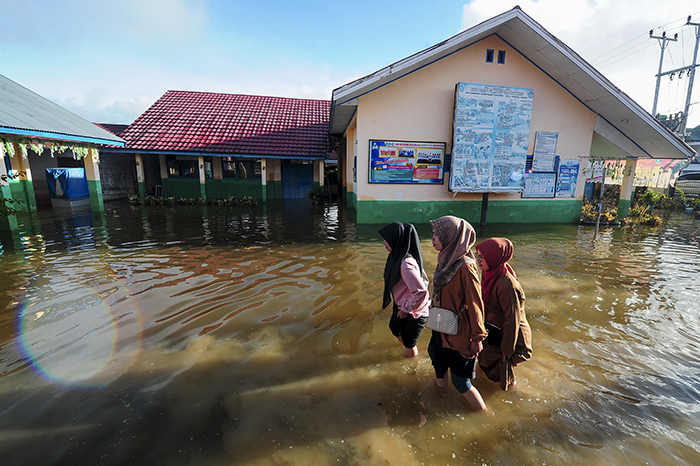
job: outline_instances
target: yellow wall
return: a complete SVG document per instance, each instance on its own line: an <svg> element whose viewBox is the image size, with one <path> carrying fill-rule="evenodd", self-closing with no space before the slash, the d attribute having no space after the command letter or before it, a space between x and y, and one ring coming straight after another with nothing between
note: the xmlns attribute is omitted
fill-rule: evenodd
<svg viewBox="0 0 700 466"><path fill-rule="evenodd" d="M267 181L281 181L281 159L275 159L269 158L271 159L265 159L266 167L266 171Z"/></svg>
<svg viewBox="0 0 700 466"><path fill-rule="evenodd" d="M480 200L481 194L460 193L456 197L448 191L449 176L445 176L444 185L368 184L368 156L370 139L447 142L447 152L451 153L452 126L455 86L459 82L466 82L534 89L534 95L528 154L532 154L537 131L558 132L557 154L563 159L575 159L589 154L596 115L521 55L496 36L492 36L359 98L356 119L356 133L348 130L348 175L352 177L352 143L358 139L358 168L356 192L359 200ZM506 50L506 64L485 63L486 49L494 49L496 56L499 50ZM496 199L521 199L520 194L491 194ZM582 175L579 174L579 186L576 197L580 199L583 189Z"/></svg>
<svg viewBox="0 0 700 466"><path fill-rule="evenodd" d="M356 185L353 180L354 156L354 146L356 138L356 119L353 119L346 132L346 167L345 174L346 176L344 186L347 192L357 192ZM364 161L368 163L366 159Z"/></svg>

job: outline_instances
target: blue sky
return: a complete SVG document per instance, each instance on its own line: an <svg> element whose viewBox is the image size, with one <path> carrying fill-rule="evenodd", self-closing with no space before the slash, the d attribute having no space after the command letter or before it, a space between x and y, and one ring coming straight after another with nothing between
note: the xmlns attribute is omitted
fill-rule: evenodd
<svg viewBox="0 0 700 466"><path fill-rule="evenodd" d="M91 121L129 124L168 89L331 99L331 90L450 37L482 21L519 5L523 10L587 60L647 110L651 110L660 51L657 41L649 38L649 31L679 33L679 41L671 44L664 58L664 71L691 64L696 30L684 25L689 14L700 23L700 4L695 0L567 0L513 1L495 0L373 1L335 2L311 0L286 1L146 0L0 0L0 73ZM668 113L683 110L688 79L662 80L658 111ZM700 77L695 82L689 126L700 125Z"/></svg>

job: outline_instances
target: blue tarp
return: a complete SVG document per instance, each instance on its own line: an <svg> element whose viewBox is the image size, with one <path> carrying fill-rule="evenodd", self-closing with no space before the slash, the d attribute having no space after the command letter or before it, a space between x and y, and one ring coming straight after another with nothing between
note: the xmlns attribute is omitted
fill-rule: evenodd
<svg viewBox="0 0 700 466"><path fill-rule="evenodd" d="M75 200L89 198L89 193L87 181L84 168L46 168L46 176L50 198L58 198L70 200ZM60 188L63 194L61 196L57 196L56 179L60 185Z"/></svg>

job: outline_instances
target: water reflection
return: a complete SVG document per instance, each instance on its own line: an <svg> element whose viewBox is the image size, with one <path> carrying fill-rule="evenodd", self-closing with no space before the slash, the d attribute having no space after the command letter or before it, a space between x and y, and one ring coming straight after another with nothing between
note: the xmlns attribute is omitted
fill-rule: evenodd
<svg viewBox="0 0 700 466"><path fill-rule="evenodd" d="M699 222L693 216L677 215L662 227L629 229L534 225L488 225L480 236L509 236L516 246L514 265L525 289L535 351L533 360L518 367L519 388L505 394L481 375L474 381L492 412L486 416L473 413L452 388L443 392L433 385L431 365L424 351L429 335L420 337L421 358L408 361L387 328L389 313L380 309L385 254L375 226L355 225L351 214L335 206L321 208L301 202L246 209L114 206L103 215L42 215L20 218L21 230L17 238L0 237L0 452L1 464L331 464L697 464L700 460L700 418L698 411L700 325L695 295L700 274ZM430 225L418 225L427 269L435 269L436 253L430 246Z"/></svg>

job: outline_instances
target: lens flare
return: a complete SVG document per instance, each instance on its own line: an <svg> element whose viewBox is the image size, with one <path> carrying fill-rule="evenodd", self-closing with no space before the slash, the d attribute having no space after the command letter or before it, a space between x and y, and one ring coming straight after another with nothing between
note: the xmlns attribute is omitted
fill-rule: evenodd
<svg viewBox="0 0 700 466"><path fill-rule="evenodd" d="M115 281L95 287L86 286L73 279L45 277L34 282L21 306L18 322L21 348L24 356L34 370L45 378L65 385L89 387L103 386L123 374L134 361L140 351L143 322L137 302L129 293L125 284Z"/></svg>

